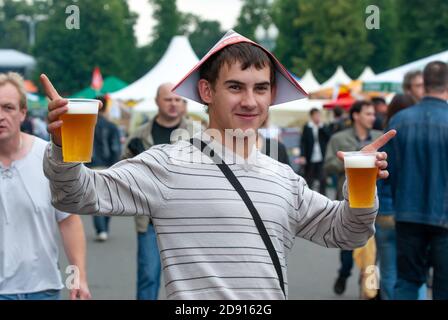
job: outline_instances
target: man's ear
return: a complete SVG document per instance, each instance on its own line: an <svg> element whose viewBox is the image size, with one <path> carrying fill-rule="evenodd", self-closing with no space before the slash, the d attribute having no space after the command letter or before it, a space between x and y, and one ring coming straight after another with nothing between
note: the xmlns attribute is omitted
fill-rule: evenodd
<svg viewBox="0 0 448 320"><path fill-rule="evenodd" d="M210 104L212 101L212 90L210 82L204 79L200 79L198 83L198 90L202 101L206 104Z"/></svg>
<svg viewBox="0 0 448 320"><path fill-rule="evenodd" d="M28 111L27 107L19 107L20 109L19 108L20 116L20 123L23 123L26 117Z"/></svg>

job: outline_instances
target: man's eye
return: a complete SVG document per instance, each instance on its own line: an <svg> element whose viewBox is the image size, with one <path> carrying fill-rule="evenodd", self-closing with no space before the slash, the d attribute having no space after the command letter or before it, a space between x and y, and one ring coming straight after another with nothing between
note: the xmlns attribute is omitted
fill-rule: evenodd
<svg viewBox="0 0 448 320"><path fill-rule="evenodd" d="M228 87L231 89L234 90L240 90L241 87L238 85L232 85Z"/></svg>
<svg viewBox="0 0 448 320"><path fill-rule="evenodd" d="M259 86L261 87L256 87L256 90L259 91L263 92L268 90L268 87L266 86Z"/></svg>

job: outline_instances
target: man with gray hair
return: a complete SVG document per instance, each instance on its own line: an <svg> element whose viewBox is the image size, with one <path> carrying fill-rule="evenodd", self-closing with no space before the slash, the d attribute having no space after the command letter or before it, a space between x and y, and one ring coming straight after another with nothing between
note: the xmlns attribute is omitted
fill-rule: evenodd
<svg viewBox="0 0 448 320"><path fill-rule="evenodd" d="M416 101L420 101L423 97L425 92L424 91L424 84L422 71L418 70L414 70L407 73L406 73L404 77L402 86L403 88L403 92L413 97Z"/></svg>
<svg viewBox="0 0 448 320"><path fill-rule="evenodd" d="M60 298L60 291L63 285L58 263L58 232L62 237L65 251L70 263L78 268L79 272L78 284L75 283L70 293L70 299L90 299L85 266L85 256L86 246L83 226L79 215L70 215L54 208L51 203L50 187L42 169L42 162L47 142L37 137L21 132L19 127L25 118L27 111L26 93L22 77L17 73L0 74L0 300L55 300Z"/></svg>
<svg viewBox="0 0 448 320"><path fill-rule="evenodd" d="M448 163L446 159L448 152L448 67L444 62L436 61L428 64L423 72L425 96L420 103L401 111L393 116L389 124L389 128L397 129L399 135L385 148L389 155L390 170L390 179L386 182L391 184L392 196L395 209L397 252L397 283L395 287L395 299L417 299L419 289L426 281L428 262L434 267L433 288L433 299L448 299Z"/></svg>

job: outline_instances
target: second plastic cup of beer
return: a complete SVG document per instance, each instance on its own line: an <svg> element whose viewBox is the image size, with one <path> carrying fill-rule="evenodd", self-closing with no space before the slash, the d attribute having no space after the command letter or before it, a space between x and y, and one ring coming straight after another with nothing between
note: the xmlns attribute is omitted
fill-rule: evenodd
<svg viewBox="0 0 448 320"><path fill-rule="evenodd" d="M100 100L86 99L68 99L68 112L61 116L60 118L63 122L61 129L63 161L68 162L82 163L91 162L93 148L94 134L98 111L100 104Z"/></svg>
<svg viewBox="0 0 448 320"><path fill-rule="evenodd" d="M378 171L378 169L375 164L377 152L363 152L344 152L344 162L349 198L349 204L351 208L374 208L376 182Z"/></svg>

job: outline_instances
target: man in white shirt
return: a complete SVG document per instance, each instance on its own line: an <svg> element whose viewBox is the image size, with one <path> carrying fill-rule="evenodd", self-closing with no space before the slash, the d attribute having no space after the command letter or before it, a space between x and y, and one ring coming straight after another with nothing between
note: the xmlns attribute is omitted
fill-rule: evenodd
<svg viewBox="0 0 448 320"><path fill-rule="evenodd" d="M58 230L60 233L69 262L78 269L70 269L70 274L80 277L69 282L73 287L70 292L70 299L86 299L90 298L85 269L85 240L83 226L79 216L67 214L56 209L51 205L51 195L48 181L43 174L42 161L47 142L37 137L20 132L20 125L27 113L26 94L21 76L15 73L0 74L0 300L60 300L60 292L63 287L62 279L58 265Z"/></svg>
<svg viewBox="0 0 448 320"><path fill-rule="evenodd" d="M324 195L326 190L326 176L323 167L325 156L326 147L329 139L329 134L328 130L321 121L321 116L320 111L316 108L310 109L310 120L304 127L302 131L301 144L301 158L299 159L302 165L304 165L304 177L311 189L315 180L319 181L319 192Z"/></svg>

